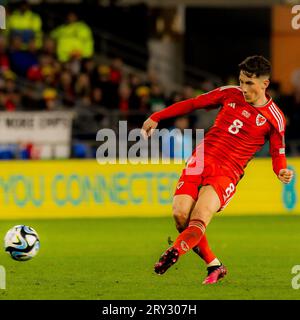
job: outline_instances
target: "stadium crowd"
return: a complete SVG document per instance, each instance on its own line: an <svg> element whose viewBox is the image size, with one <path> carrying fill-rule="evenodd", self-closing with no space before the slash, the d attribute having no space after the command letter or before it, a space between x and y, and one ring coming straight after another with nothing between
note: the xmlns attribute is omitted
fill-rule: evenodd
<svg viewBox="0 0 300 320"><path fill-rule="evenodd" d="M94 51L94 44L93 33L86 23L79 20L76 14L72 12L67 15L66 23L54 29L48 34L43 34L42 20L38 14L33 12L26 1L22 1L19 7L10 14L7 19L7 29L0 37L0 111L63 110L71 110L75 113L73 132L74 137L94 140L96 132L102 127L111 126L113 122L111 117L114 113L118 119L127 120L131 127L139 127L147 114L161 109L177 101L190 98L202 92L213 88L209 81L205 81L197 91L190 86L185 86L180 90L167 95L155 72L151 70L146 74L133 71L129 72L120 57L110 57L109 62L103 62ZM271 94L287 116L288 122L287 138L297 142L300 138L298 127L300 116L300 77L295 77L294 86L295 90L293 96L280 96L280 88L276 84L271 87ZM197 118L189 118L187 122L183 121L186 127L199 125ZM293 150L293 154L300 152L297 143ZM172 126L173 122L166 125Z"/></svg>

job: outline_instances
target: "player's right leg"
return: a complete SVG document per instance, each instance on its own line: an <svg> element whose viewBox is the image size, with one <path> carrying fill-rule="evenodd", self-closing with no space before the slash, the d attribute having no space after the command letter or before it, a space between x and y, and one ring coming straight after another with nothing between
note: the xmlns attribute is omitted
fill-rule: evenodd
<svg viewBox="0 0 300 320"><path fill-rule="evenodd" d="M184 194L174 195L173 202L173 217L175 221L176 227L179 233L183 232L186 228L188 226L191 212L194 207L196 202L191 195ZM209 245L205 233L200 241L198 245L193 248L193 251L206 263L207 267L209 267L220 264L220 262L212 251Z"/></svg>
<svg viewBox="0 0 300 320"><path fill-rule="evenodd" d="M172 205L173 219L174 217L176 227L179 233L180 233L187 227L189 222L190 214L196 202L193 198L193 197L187 194L181 194L179 195L175 195L173 199L173 207Z"/></svg>
<svg viewBox="0 0 300 320"><path fill-rule="evenodd" d="M193 197L187 194L181 194L179 195L175 195L173 199L173 204L172 208L173 212L173 219L174 217L176 227L179 233L183 232L188 225L189 221L190 214L196 202ZM179 256L171 246L160 258L159 261L155 264L154 268L155 272L159 274L163 274L168 268L176 262ZM179 184L180 186L180 181Z"/></svg>
<svg viewBox="0 0 300 320"><path fill-rule="evenodd" d="M202 188L196 203L191 213L191 219L188 226L177 238L173 246L166 251L161 257L159 261L155 266L155 272L159 274L163 274L169 268L178 260L179 256L185 253L194 247L199 243L201 239L204 234L206 227L210 221L214 213L217 212L220 207L220 200L213 187L209 186L206 186Z"/></svg>

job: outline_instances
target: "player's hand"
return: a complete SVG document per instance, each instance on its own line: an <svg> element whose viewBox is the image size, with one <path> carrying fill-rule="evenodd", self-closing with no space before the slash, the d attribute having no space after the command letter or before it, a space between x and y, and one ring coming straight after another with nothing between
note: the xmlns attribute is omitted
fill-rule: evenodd
<svg viewBox="0 0 300 320"><path fill-rule="evenodd" d="M141 131L141 133L145 140L153 134L155 128L157 127L158 123L150 118L148 118L143 124Z"/></svg>
<svg viewBox="0 0 300 320"><path fill-rule="evenodd" d="M279 173L278 177L280 181L286 184L290 183L293 177L293 171L288 169L281 169Z"/></svg>

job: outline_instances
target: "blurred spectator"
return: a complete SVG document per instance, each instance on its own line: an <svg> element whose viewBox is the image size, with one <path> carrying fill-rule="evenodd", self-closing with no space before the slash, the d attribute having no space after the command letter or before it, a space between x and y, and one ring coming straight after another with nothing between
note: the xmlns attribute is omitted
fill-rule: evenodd
<svg viewBox="0 0 300 320"><path fill-rule="evenodd" d="M41 101L41 94L40 92L35 89L37 88L30 86L32 87L27 87L26 90L23 91L22 98L22 106L24 111L28 111L41 110L40 99Z"/></svg>
<svg viewBox="0 0 300 320"><path fill-rule="evenodd" d="M200 90L202 91L201 93L209 92L210 91L214 89L215 89L215 87L212 81L211 81L207 79L208 80L203 81L200 86ZM235 81L231 78L229 79L227 80L229 81ZM192 93L192 91L191 90L191 94L196 94L194 93L196 92ZM237 85L236 83L235 85Z"/></svg>
<svg viewBox="0 0 300 320"><path fill-rule="evenodd" d="M156 74L155 70L151 69L149 70L148 70L146 83L145 84L150 87L153 85L159 85L159 82L157 72Z"/></svg>
<svg viewBox="0 0 300 320"><path fill-rule="evenodd" d="M14 80L15 80L15 75L9 71L6 71L5 75L5 79L4 86L1 90L0 95L0 106L1 110L6 111L14 111L22 109L21 104L21 99L22 99L20 90L18 89L16 84Z"/></svg>
<svg viewBox="0 0 300 320"><path fill-rule="evenodd" d="M33 82L37 82L42 81L42 75L40 67L37 65L33 65L33 66L29 68L27 72L27 76L28 80L32 81Z"/></svg>
<svg viewBox="0 0 300 320"><path fill-rule="evenodd" d="M92 103L91 96L85 95L77 102L74 109L75 117L73 123L73 131L75 136L81 136L81 137L94 140L97 132L101 127L101 121L103 117L95 107Z"/></svg>
<svg viewBox="0 0 300 320"><path fill-rule="evenodd" d="M27 50L22 49L22 42L20 37L17 36L13 38L11 46L10 59L11 67L13 71L20 75L24 77L26 76L29 69L34 66L38 64L38 57L36 45L34 40L29 41L27 46Z"/></svg>
<svg viewBox="0 0 300 320"><path fill-rule="evenodd" d="M75 103L75 92L73 86L73 79L72 74L68 71L66 70L62 72L62 73L60 76L58 88L62 92L63 96L62 100L64 105L67 106L73 106Z"/></svg>
<svg viewBox="0 0 300 320"><path fill-rule="evenodd" d="M33 65L28 69L27 74L27 78L32 81L43 81L47 84L50 85L54 85L56 75L60 72L60 68L61 68L57 63L55 59L50 55L45 53L43 53L39 55L37 64Z"/></svg>
<svg viewBox="0 0 300 320"><path fill-rule="evenodd" d="M11 92L8 93L7 98L6 104L5 106L7 111L18 111L22 110L21 97L21 93L19 89L16 89Z"/></svg>
<svg viewBox="0 0 300 320"><path fill-rule="evenodd" d="M90 79L87 74L83 73L81 73L78 77L75 84L75 93L77 96L78 97L89 96L91 93L91 88Z"/></svg>
<svg viewBox="0 0 300 320"><path fill-rule="evenodd" d="M81 72L84 73L88 74L90 78L92 81L95 74L95 70L96 66L95 60L92 58L86 58L81 61Z"/></svg>
<svg viewBox="0 0 300 320"><path fill-rule="evenodd" d="M61 110L61 106L56 89L52 88L46 88L43 92L42 94L41 109L49 111L52 111Z"/></svg>
<svg viewBox="0 0 300 320"><path fill-rule="evenodd" d="M13 39L15 36L20 37L21 41L22 49L27 49L30 42L34 40L35 47L40 48L42 44L42 23L41 19L39 15L31 11L30 5L29 5L28 1L21 1L17 10L13 11L11 15L7 19L7 31L9 39Z"/></svg>
<svg viewBox="0 0 300 320"><path fill-rule="evenodd" d="M43 53L52 56L54 58L56 58L56 45L55 40L50 37L46 37L43 42L43 45L41 51Z"/></svg>
<svg viewBox="0 0 300 320"><path fill-rule="evenodd" d="M139 98L139 103L138 110L144 112L148 112L150 109L150 91L149 87L145 86L141 86L136 89L136 93Z"/></svg>
<svg viewBox="0 0 300 320"><path fill-rule="evenodd" d="M118 108L123 114L127 114L130 109L130 102L131 92L132 92L128 84L126 83L124 83L120 85L118 93L118 100L119 98L118 104Z"/></svg>
<svg viewBox="0 0 300 320"><path fill-rule="evenodd" d="M7 51L7 41L4 36L0 36L0 72L2 72L10 68L10 64L9 57Z"/></svg>
<svg viewBox="0 0 300 320"><path fill-rule="evenodd" d="M97 88L97 87L92 89L91 99L92 103L96 106L103 107L103 94L101 88Z"/></svg>
<svg viewBox="0 0 300 320"><path fill-rule="evenodd" d="M116 101L115 103L116 93L113 97L114 88L110 80L110 67L104 64L100 64L97 68L93 83L95 87L97 87L101 88L103 95L102 100L104 105L108 108L116 108L117 106Z"/></svg>
<svg viewBox="0 0 300 320"><path fill-rule="evenodd" d="M9 92L11 92L17 89L16 79L17 79L16 75L10 70L6 70L3 74L4 80L4 88Z"/></svg>
<svg viewBox="0 0 300 320"><path fill-rule="evenodd" d="M118 92L120 84L122 80L123 72L123 63L122 59L118 58L113 58L110 67L110 79L111 89L111 107L116 108L117 108L118 100Z"/></svg>
<svg viewBox="0 0 300 320"><path fill-rule="evenodd" d="M167 101L167 106L169 106L177 102L179 102L183 100L183 97L181 93L177 91L173 91L175 92L172 92L168 100Z"/></svg>
<svg viewBox="0 0 300 320"><path fill-rule="evenodd" d="M65 69L71 72L71 74L75 77L79 77L77 76L81 73L82 65L81 57L80 56L76 56L74 55L66 62L62 64L64 69Z"/></svg>
<svg viewBox="0 0 300 320"><path fill-rule="evenodd" d="M188 85L185 85L182 90L182 94L183 100L193 98L197 95L195 89L192 87ZM198 113L193 113L189 115L190 126L193 128L194 128L196 123L197 123L199 115ZM205 81L201 84L204 86L205 84L208 85L209 85L210 81Z"/></svg>
<svg viewBox="0 0 300 320"><path fill-rule="evenodd" d="M140 76L138 74L134 73L130 73L128 77L129 83L130 86L133 91L134 93L138 87L142 85L142 81Z"/></svg>
<svg viewBox="0 0 300 320"><path fill-rule="evenodd" d="M157 84L153 84L151 87L149 104L151 112L154 112L159 111L166 107L166 104L164 95L162 89Z"/></svg>
<svg viewBox="0 0 300 320"><path fill-rule="evenodd" d="M123 63L122 59L118 58L114 58L112 61L110 68L110 81L114 84L118 85L121 83L122 79L122 71Z"/></svg>
<svg viewBox="0 0 300 320"><path fill-rule="evenodd" d="M142 82L141 78L138 74L134 73L130 73L128 76L128 83L131 90L130 103L130 105L131 109L138 110L140 105L140 99L138 95L138 89L141 85L142 87Z"/></svg>
<svg viewBox="0 0 300 320"><path fill-rule="evenodd" d="M78 21L78 17L74 12L70 12L67 16L67 23L58 27L51 32L51 37L56 40L57 51L57 55L60 62L64 62L69 61L72 57L89 58L94 55L94 42L92 32L90 28L86 23L82 21Z"/></svg>
<svg viewBox="0 0 300 320"><path fill-rule="evenodd" d="M194 88L193 88L190 86L187 85L183 87L182 94L184 100L189 99L195 97L195 92Z"/></svg>

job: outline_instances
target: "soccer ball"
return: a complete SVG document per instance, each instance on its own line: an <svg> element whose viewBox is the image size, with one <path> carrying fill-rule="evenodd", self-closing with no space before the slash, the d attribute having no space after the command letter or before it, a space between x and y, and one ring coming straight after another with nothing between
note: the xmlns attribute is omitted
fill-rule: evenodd
<svg viewBox="0 0 300 320"><path fill-rule="evenodd" d="M38 252L40 247L40 242L39 237L36 231L32 228L28 226L22 225L17 225L10 229L6 234L4 240L4 247L6 252L15 260L20 261L24 261L29 260L35 256Z"/></svg>

